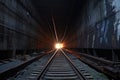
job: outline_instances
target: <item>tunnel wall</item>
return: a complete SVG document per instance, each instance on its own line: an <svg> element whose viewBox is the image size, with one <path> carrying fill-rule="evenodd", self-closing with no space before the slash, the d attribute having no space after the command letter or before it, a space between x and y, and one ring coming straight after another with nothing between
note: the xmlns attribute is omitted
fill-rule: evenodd
<svg viewBox="0 0 120 80"><path fill-rule="evenodd" d="M1 59L14 58L18 53L18 55L21 54L21 55L29 53L29 54L33 52L34 50L38 48L38 44L39 40L37 38L39 33L38 32L38 27L40 26L38 20L39 17L34 7L33 8L33 4L28 0L0 0L0 61Z"/></svg>
<svg viewBox="0 0 120 80"><path fill-rule="evenodd" d="M17 49L21 50L26 49L36 49L37 40L36 38L38 35L37 30L39 26L39 25L35 18L33 17L37 16L38 17L37 13L34 11L36 11L33 6L29 0L0 0L0 50L10 50Z"/></svg>
<svg viewBox="0 0 120 80"><path fill-rule="evenodd" d="M95 48L112 49L119 49L120 47L120 0L89 0L91 1L87 1L87 2L84 6L82 11L82 15L79 18L79 19L76 24L79 28L78 33L78 38L79 36L78 43L78 48Z"/></svg>

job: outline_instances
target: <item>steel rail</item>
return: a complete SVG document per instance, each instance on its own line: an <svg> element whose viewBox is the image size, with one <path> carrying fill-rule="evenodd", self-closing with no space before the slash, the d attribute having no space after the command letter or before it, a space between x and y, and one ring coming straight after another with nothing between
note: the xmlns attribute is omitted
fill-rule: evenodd
<svg viewBox="0 0 120 80"><path fill-rule="evenodd" d="M54 58L57 53L58 50L56 50L52 56L48 61L44 68L42 69L38 77L37 76L37 80L43 80L40 78L42 78L48 68L48 67Z"/></svg>
<svg viewBox="0 0 120 80"><path fill-rule="evenodd" d="M88 80L77 68L72 61L66 54L62 49L60 49L62 52L64 56L65 56L69 63L77 74L79 76L80 80Z"/></svg>

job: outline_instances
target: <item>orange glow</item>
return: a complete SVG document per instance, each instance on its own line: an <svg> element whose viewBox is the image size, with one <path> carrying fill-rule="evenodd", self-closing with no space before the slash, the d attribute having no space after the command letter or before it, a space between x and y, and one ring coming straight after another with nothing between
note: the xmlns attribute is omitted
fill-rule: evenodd
<svg viewBox="0 0 120 80"><path fill-rule="evenodd" d="M56 43L55 46L56 49L60 49L63 48L63 44L61 43Z"/></svg>

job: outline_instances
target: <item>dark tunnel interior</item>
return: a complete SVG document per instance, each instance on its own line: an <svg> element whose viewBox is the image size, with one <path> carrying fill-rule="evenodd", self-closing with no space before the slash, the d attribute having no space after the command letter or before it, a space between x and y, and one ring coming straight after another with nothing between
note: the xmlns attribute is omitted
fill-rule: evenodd
<svg viewBox="0 0 120 80"><path fill-rule="evenodd" d="M5 57L4 53L11 57L21 53L22 51L22 54L32 52L36 50L41 50L54 49L54 47L55 43L59 42L64 44L64 48L73 49L83 52L85 52L91 55L95 55L95 54L100 57L104 56L111 60L113 54L115 53L114 58L116 54L118 60L120 57L119 53L120 43L120 35L119 20L120 20L119 16L120 6L118 5L119 1L120 0L100 0L102 1L94 0L90 1L86 0L29 0L31 1L25 0L26 1L18 0L14 1L0 0L0 42L1 58ZM103 54L106 53L106 52L111 54ZM109 57L107 56L112 55Z"/></svg>
<svg viewBox="0 0 120 80"><path fill-rule="evenodd" d="M87 52L89 54L94 55L94 51L99 57L99 53L100 53L100 57L105 55L110 59L112 58L107 56L110 54L103 54L109 51L111 55L115 53L119 59L120 55L117 53L119 53L120 43L120 29L119 20L120 20L119 16L120 6L118 5L119 1L120 0L100 0L102 1L94 0L90 1L86 0L29 0L31 1L25 0L26 1L18 0L14 1L0 0L0 44L1 56L6 56L1 54L7 53L9 55L13 56L14 53L18 54L22 52L23 54L29 51L33 52L34 50L53 49L54 49L54 47L55 43L59 42L64 44L64 48L75 49L79 50L83 52Z"/></svg>
<svg viewBox="0 0 120 80"><path fill-rule="evenodd" d="M16 70L12 72L16 72L18 67L19 68L18 70L28 65L36 60L42 56L39 55L45 55L53 52L54 51L59 50L63 50L63 53L69 53L74 55L83 62L97 70L110 76L111 76L116 79L114 80L119 80L118 77L120 78L120 0L0 0L0 75L2 74L2 70L1 66L5 65L13 61L18 62L14 64L18 64L20 62L20 66L13 68ZM59 43L57 47L57 49L55 47L55 43ZM5 73L7 73L12 69L5 71ZM111 75L114 74L116 75Z"/></svg>
<svg viewBox="0 0 120 80"><path fill-rule="evenodd" d="M53 45L56 41L54 30L54 26L55 25L58 38L58 42L62 42L66 44L65 46L68 47L73 48L77 47L77 39L78 41L77 35L77 31L79 27L77 25L76 27L76 22L78 19L78 17L80 17L82 13L82 8L86 3L86 1L84 0L50 0L52 1L46 0L31 0L33 4L38 12L40 17L39 19L40 23L40 27L44 30L42 30L46 36L47 37L45 38L43 38L43 36L44 35L40 35L42 38L41 40L44 40L43 45L41 46L43 46L47 43L49 44L48 47L54 47ZM45 39L48 38L49 38L49 40L45 40ZM54 22L54 24L52 23Z"/></svg>

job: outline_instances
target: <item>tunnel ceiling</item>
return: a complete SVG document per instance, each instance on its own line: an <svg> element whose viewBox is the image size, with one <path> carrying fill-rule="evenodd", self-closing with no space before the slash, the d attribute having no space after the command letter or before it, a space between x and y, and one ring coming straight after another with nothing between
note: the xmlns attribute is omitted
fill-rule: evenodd
<svg viewBox="0 0 120 80"><path fill-rule="evenodd" d="M80 16L80 12L82 8L82 4L84 3L84 0L32 0L32 2L39 14L40 18L40 24L42 28L43 31L47 33L45 34L54 34L53 29L54 31L53 25L52 18L54 19L55 23L58 36L59 39L63 39L62 38L65 32L66 36L65 37L66 39L71 36L74 36L77 29L75 26L74 26L78 16Z"/></svg>

